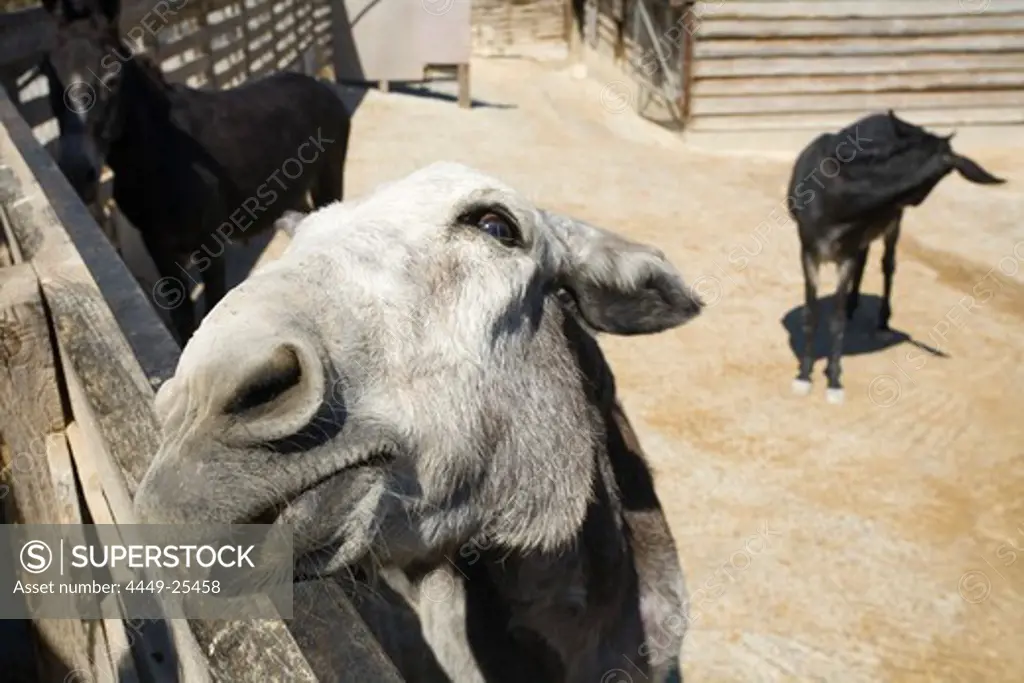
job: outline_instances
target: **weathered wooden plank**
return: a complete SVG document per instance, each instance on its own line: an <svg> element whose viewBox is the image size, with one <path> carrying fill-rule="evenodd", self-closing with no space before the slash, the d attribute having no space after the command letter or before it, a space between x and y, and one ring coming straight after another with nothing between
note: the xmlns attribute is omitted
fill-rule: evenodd
<svg viewBox="0 0 1024 683"><path fill-rule="evenodd" d="M201 74L205 74L212 65L211 59L209 55L203 54L190 62L180 67L165 73L166 78L171 82L176 83L185 83L190 77Z"/></svg>
<svg viewBox="0 0 1024 683"><path fill-rule="evenodd" d="M986 55L964 54L931 54L927 55L903 56L822 57L814 59L790 58L754 58L699 60L695 63L695 77L700 78L781 75L822 75L964 71L1024 70L1024 54L996 54Z"/></svg>
<svg viewBox="0 0 1024 683"><path fill-rule="evenodd" d="M256 64L259 60L264 60L259 66L251 68L251 79L256 79L277 71L276 70L275 60L272 52L269 52L258 55L253 55L252 63Z"/></svg>
<svg viewBox="0 0 1024 683"><path fill-rule="evenodd" d="M218 48L211 50L210 55L211 59L211 63L215 66L225 59L237 54L244 58L245 54L245 45L241 39L235 39Z"/></svg>
<svg viewBox="0 0 1024 683"><path fill-rule="evenodd" d="M225 18L217 22L211 22L206 29L210 34L211 38L228 33L233 33L243 25L247 18L245 14L240 13Z"/></svg>
<svg viewBox="0 0 1024 683"><path fill-rule="evenodd" d="M815 93L872 92L898 91L902 92L948 90L1024 88L1024 71L983 72L940 72L921 74L884 74L840 76L777 76L773 77L702 79L692 84L695 97Z"/></svg>
<svg viewBox="0 0 1024 683"><path fill-rule="evenodd" d="M63 434L51 434L56 430L63 429L64 413L57 381L55 351L50 343L50 328L44 312L37 271L30 264L21 264L0 273L29 271L32 285L36 293L39 322L35 333L20 340L19 345L30 344L37 356L32 363L28 377L18 373L10 375L16 396L25 390L35 401L46 401L47 411L56 415L44 420L39 411L25 407L28 403L22 395L17 406L0 400L8 421L16 421L34 418L36 431L34 437L39 453L24 452L18 464L18 491L20 516L26 523L49 524L81 524L83 520L78 508L74 476L66 451ZM94 658L100 624L94 621L41 619L36 622L37 632L46 641L44 651L58 653L59 661L51 664L43 680L61 680L71 670L88 672L103 664ZM14 296L16 287L0 285L0 293ZM9 436L17 431L4 426L3 432ZM71 648L75 648L80 654L73 660ZM166 676L153 682L173 680ZM0 324L0 329L7 329L6 325Z"/></svg>
<svg viewBox="0 0 1024 683"><path fill-rule="evenodd" d="M160 59L163 61L168 60L176 56L182 56L189 50L196 50L201 52L208 41L210 37L208 29L200 27L199 29L182 36L173 41L161 43Z"/></svg>
<svg viewBox="0 0 1024 683"><path fill-rule="evenodd" d="M50 342L50 331L36 273L29 265L19 264L0 270L0 368L3 378L0 382L0 436L12 461L3 464L3 471L9 475L15 521L30 524L61 524L64 506L52 479L47 452L47 436L64 429L64 415L58 382L55 355ZM35 628L40 654L40 680L62 680L71 670L90 671L92 648L85 625L79 619L35 619ZM32 578L19 567L26 579Z"/></svg>
<svg viewBox="0 0 1024 683"><path fill-rule="evenodd" d="M218 77L222 83L228 83L238 76L248 74L248 60L243 60L229 66L219 73Z"/></svg>
<svg viewBox="0 0 1024 683"><path fill-rule="evenodd" d="M869 110L853 110L845 112L793 113L758 116L742 115L693 117L687 126L691 130L701 132L720 131L724 132L786 130L837 130L864 116L877 110L873 108ZM913 122L925 126L998 125L1011 124L1016 125L1024 123L1024 110L1018 107L1000 109L987 108L979 109L939 109L914 111Z"/></svg>
<svg viewBox="0 0 1024 683"><path fill-rule="evenodd" d="M55 433L46 435L46 457L55 492L55 497L53 513L61 524L68 524L79 525L83 523L74 469L64 433Z"/></svg>
<svg viewBox="0 0 1024 683"><path fill-rule="evenodd" d="M246 15L246 24L249 28L251 32L261 31L263 30L270 31L274 16L271 8L269 4L257 11L254 11Z"/></svg>
<svg viewBox="0 0 1024 683"><path fill-rule="evenodd" d="M209 14L204 12L199 15L198 21L205 39L202 50L205 54L204 65L202 72L207 86L212 89L218 89L219 85L216 80L215 65L215 60L211 54L211 48L209 34ZM188 76L184 76L181 81L187 81Z"/></svg>
<svg viewBox="0 0 1024 683"><path fill-rule="evenodd" d="M31 172L5 129L0 131L0 155L9 163L20 186L11 223L20 245L30 255L50 311L76 420L95 441L104 445L109 456L100 463L106 496L117 516L118 524L134 523L131 499L157 447L158 428L152 410L152 391L97 286ZM185 667L185 680L205 681L200 652L205 654L218 680L231 680L241 671L252 672L256 680L273 680L286 665L298 681L315 680L282 621L214 623L196 620L189 623L201 649L196 651L188 638L179 638L180 627L172 624L180 660ZM89 219L80 217L80 226L88 220L87 229L99 235L99 228ZM48 188L52 194L72 192L68 186ZM39 146L31 139L23 147ZM149 315L154 321L157 315L150 308ZM0 106L11 106L5 97ZM117 259L110 250L108 258Z"/></svg>
<svg viewBox="0 0 1024 683"><path fill-rule="evenodd" d="M918 37L897 36L879 37L818 37L803 39L767 39L755 40L733 39L696 41L695 54L698 59L743 58L847 56L955 53L963 54L986 53L1024 52L1024 32Z"/></svg>
<svg viewBox="0 0 1024 683"><path fill-rule="evenodd" d="M707 9L697 13L699 17L732 18L805 18L820 17L834 19L846 18L948 16L970 14L958 4L946 5L940 2L912 0L836 0L824 2L814 1L757 2L730 0L706 4ZM999 0L988 5L983 12L994 15L1024 12L1024 0Z"/></svg>
<svg viewBox="0 0 1024 683"><path fill-rule="evenodd" d="M975 109L985 107L1024 107L1024 90L1013 89L1009 90L983 90L952 92L878 93L860 93L781 95L726 97L702 97L695 100L692 105L693 116L703 116L727 114L748 114L757 116L777 113L843 111L858 109L883 111L890 108L901 111L905 110L947 108Z"/></svg>
<svg viewBox="0 0 1024 683"><path fill-rule="evenodd" d="M63 524L79 526L85 521L80 511L76 473L65 434L50 434L47 439L47 456L58 499L58 516ZM104 621L92 620L84 620L83 624L88 633L88 641L93 644L90 659L90 670L94 680L123 680L127 683L138 683L139 679L133 662L123 668L119 677L116 661L119 650L116 644L112 647L112 642L108 637L109 628ZM77 533L75 543L84 543L84 534ZM74 425L70 423L66 429L70 430ZM97 523L96 517L92 516L93 523Z"/></svg>
<svg viewBox="0 0 1024 683"><path fill-rule="evenodd" d="M110 615L103 619L103 630L110 643L111 680L115 680L136 683L140 680L135 662L138 657L152 659L155 652L160 654L159 661L153 661L157 666L156 674L160 681L177 682L176 671L169 666L172 661L168 653L152 648L152 642L144 643L137 633L129 633L125 622L119 613ZM77 422L73 421L67 425L66 432L78 470L84 497L94 524L101 525L115 525L114 517L104 494L100 469L97 465L100 456L94 451L95 447L83 432ZM117 570L113 569L112 581L123 584L127 578L123 575L117 575Z"/></svg>
<svg viewBox="0 0 1024 683"><path fill-rule="evenodd" d="M86 264L91 255L95 271L106 275L119 260L54 164L30 134L4 93L0 93L0 156L10 168L4 186L13 186L14 199L10 201L12 228L26 257L31 259L49 308L75 420L103 457L98 458L104 494L119 526L134 522L131 500L158 446L157 422L152 410L153 391ZM282 620L244 621L217 621L194 619L187 623L209 665L210 673L216 681L263 680L316 681L316 676ZM353 662L362 661L375 644L362 623L349 621L341 611L329 622L335 625L338 647L347 647ZM199 683L205 680L201 671L189 667L183 680ZM132 322L144 326L158 322L156 315L145 303L149 314ZM184 657L194 654L187 641L176 641ZM119 284L138 289L122 263L124 282ZM56 206L62 206L65 224L58 220ZM68 207L76 202L80 208L75 212ZM367 671L374 669L371 661L365 665ZM193 668L197 661L186 659Z"/></svg>
<svg viewBox="0 0 1024 683"><path fill-rule="evenodd" d="M339 642L336 629L333 625L340 615L346 622L363 623L362 618L343 591L335 581L302 582L295 585L295 608L302 611L303 619L289 622L289 629L304 651L312 653L309 662L314 668L320 681L372 681L376 683L402 683L402 679L394 665L367 632L363 641L356 639L346 642Z"/></svg>
<svg viewBox="0 0 1024 683"><path fill-rule="evenodd" d="M74 368L80 367L58 335L59 354L64 367L70 370L64 374L74 419L67 432L91 512L97 524L135 523L131 510L131 499L124 488L123 473L119 471L102 429L102 421L95 413L94 403ZM132 659L152 683L177 683L179 666L186 680L193 678L204 683L208 680L202 655L191 641L191 633L179 622L148 622L137 631L133 640ZM114 622L116 615L110 615L103 620L112 646L120 651L119 660L127 651ZM53 311L60 294L47 297ZM96 495L96 488L102 489L100 496ZM165 603L170 600L153 598ZM116 401L116 393L111 398Z"/></svg>
<svg viewBox="0 0 1024 683"><path fill-rule="evenodd" d="M1 229L0 231L0 269L12 265L14 261L10 248L5 235Z"/></svg>
<svg viewBox="0 0 1024 683"><path fill-rule="evenodd" d="M801 37L857 36L873 37L900 36L957 35L998 32L1015 32L1024 29L1024 14L993 15L986 13L979 14L948 14L942 17L890 18L853 18L841 20L798 18L755 20L745 19L728 19L715 16L706 16L697 20L698 26L696 32L700 40L735 38L761 39Z"/></svg>
<svg viewBox="0 0 1024 683"><path fill-rule="evenodd" d="M271 45L273 38L273 33L269 28L265 28L257 32L252 33L248 44L248 48L250 56L250 61L257 61L268 54L272 55Z"/></svg>
<svg viewBox="0 0 1024 683"><path fill-rule="evenodd" d="M23 456L13 471L18 479L24 473L24 491L33 495L18 507L37 524L59 524L59 509L46 458L46 436L64 429L64 415L56 368L56 357L50 342L49 329L37 278L32 268L25 264L16 264L0 270L0 359L3 363L3 380L0 384L0 430L5 442L15 455Z"/></svg>
<svg viewBox="0 0 1024 683"><path fill-rule="evenodd" d="M472 106L470 79L470 64L458 64L457 69L458 95L458 107L468 109Z"/></svg>

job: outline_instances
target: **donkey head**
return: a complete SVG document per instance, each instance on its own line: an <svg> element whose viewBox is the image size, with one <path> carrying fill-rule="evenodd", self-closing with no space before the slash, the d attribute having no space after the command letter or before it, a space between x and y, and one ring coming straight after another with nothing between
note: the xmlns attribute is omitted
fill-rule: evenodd
<svg viewBox="0 0 1024 683"><path fill-rule="evenodd" d="M579 362L580 318L589 329L623 335L654 333L678 326L696 316L703 306L660 252L585 223L539 210L506 185L464 166L439 162L383 187L361 200L331 205L301 219L289 250L229 292L207 316L184 349L175 374L158 392L155 407L164 427L162 447L139 488L135 504L143 521L274 521L291 524L305 571L330 571L372 555L400 566L465 541L487 524L492 538L511 547L551 549L571 539L580 527L592 495L595 459L602 437ZM300 215L290 213L281 221L295 224Z"/></svg>
<svg viewBox="0 0 1024 683"><path fill-rule="evenodd" d="M978 184L1005 184L1005 179L996 177L987 171L976 162L967 157L954 152L951 145L955 132L945 136L937 136L916 125L898 118L892 109L886 113L897 137L913 139L915 145L933 150L936 155L940 157L949 170L955 170L963 177L969 181Z"/></svg>
<svg viewBox="0 0 1024 683"><path fill-rule="evenodd" d="M105 155L117 128L119 115L117 103L121 77L121 54L126 50L119 37L118 22L120 7L119 0L44 0L44 7L57 21L55 41L42 61L41 70L48 80L50 104L60 128L58 164L80 197L88 203L95 199Z"/></svg>

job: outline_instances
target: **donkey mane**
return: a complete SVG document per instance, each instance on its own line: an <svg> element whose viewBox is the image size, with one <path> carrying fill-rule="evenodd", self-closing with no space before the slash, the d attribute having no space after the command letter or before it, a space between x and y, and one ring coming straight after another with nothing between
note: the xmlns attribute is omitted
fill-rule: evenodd
<svg viewBox="0 0 1024 683"><path fill-rule="evenodd" d="M144 53L135 53L128 63L138 67L139 73L151 84L153 88L159 91L166 92L172 91L180 87L170 82L165 75L156 60L149 55Z"/></svg>

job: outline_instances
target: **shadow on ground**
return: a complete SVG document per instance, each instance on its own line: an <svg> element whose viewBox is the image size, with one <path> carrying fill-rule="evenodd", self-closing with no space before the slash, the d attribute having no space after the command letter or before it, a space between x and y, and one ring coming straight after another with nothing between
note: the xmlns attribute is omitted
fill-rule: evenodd
<svg viewBox="0 0 1024 683"><path fill-rule="evenodd" d="M915 339L903 331L892 329L887 333L880 333L876 328L882 300L879 296L862 293L853 319L848 321L844 337L843 356L851 356L878 352L903 343L909 343L936 357L949 358L947 353ZM819 318L813 346L814 359L818 360L827 357L831 343L831 336L829 332L829 322L835 309L835 299L833 295L819 300ZM803 321L805 306L801 305L788 311L780 321L788 333L790 348L795 360L799 361L804 342Z"/></svg>
<svg viewBox="0 0 1024 683"><path fill-rule="evenodd" d="M350 116L354 116L358 108L368 93L369 87L364 84L355 84L328 80L327 82L335 88L338 95L345 105L349 112Z"/></svg>
<svg viewBox="0 0 1024 683"><path fill-rule="evenodd" d="M454 103L458 101L457 94L445 92L436 89L438 83L454 82L454 79L435 77L425 82L390 82L388 94L394 94L428 99L432 99ZM518 109L517 105L505 103L492 102L475 98L471 98L470 104L472 109L480 108L503 109ZM352 89L367 88L365 84L348 83L341 86Z"/></svg>

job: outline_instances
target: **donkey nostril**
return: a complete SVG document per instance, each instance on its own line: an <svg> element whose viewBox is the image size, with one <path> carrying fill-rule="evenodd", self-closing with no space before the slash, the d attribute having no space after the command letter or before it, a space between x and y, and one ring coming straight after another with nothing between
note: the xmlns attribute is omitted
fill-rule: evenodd
<svg viewBox="0 0 1024 683"><path fill-rule="evenodd" d="M295 349L289 346L280 346L267 361L241 385L225 409L226 413L237 414L274 402L302 381L302 369L299 357Z"/></svg>

